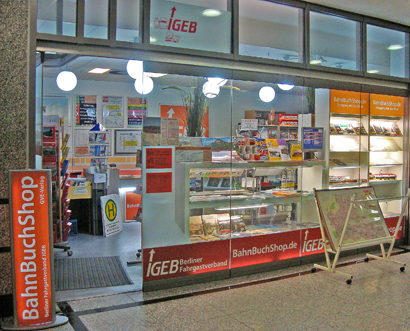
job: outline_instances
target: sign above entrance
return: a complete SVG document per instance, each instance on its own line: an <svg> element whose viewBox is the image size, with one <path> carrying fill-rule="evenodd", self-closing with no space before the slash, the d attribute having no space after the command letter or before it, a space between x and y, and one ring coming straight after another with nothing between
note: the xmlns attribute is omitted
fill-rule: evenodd
<svg viewBox="0 0 410 331"><path fill-rule="evenodd" d="M202 50L229 53L231 46L230 40L231 32L231 13L223 10L218 10L214 11L218 15L210 17L205 14L210 10L204 7L182 4L176 2L157 0L151 1L151 20L150 24L151 28L150 34L151 44Z"/></svg>
<svg viewBox="0 0 410 331"><path fill-rule="evenodd" d="M365 93L346 91L334 90L330 90L330 112L333 113L345 114L368 115L369 113L369 94Z"/></svg>

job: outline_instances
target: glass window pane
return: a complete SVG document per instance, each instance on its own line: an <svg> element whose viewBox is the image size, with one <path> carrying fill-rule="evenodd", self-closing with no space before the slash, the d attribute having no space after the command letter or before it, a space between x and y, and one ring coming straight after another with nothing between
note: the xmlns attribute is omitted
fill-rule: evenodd
<svg viewBox="0 0 410 331"><path fill-rule="evenodd" d="M342 18L313 12L310 12L310 64L353 70L360 70L360 65L358 49L359 49L358 42L359 44L358 34L360 26L359 22L354 21Z"/></svg>
<svg viewBox="0 0 410 331"><path fill-rule="evenodd" d="M151 5L150 40L151 44L209 51L228 53L231 51L231 13L228 9L228 0L199 1L189 0L175 2L160 0L152 0Z"/></svg>
<svg viewBox="0 0 410 331"><path fill-rule="evenodd" d="M405 78L409 77L408 66L409 59L408 57L409 37L408 33L375 26L371 25L367 25L367 71L370 73L376 73L385 75Z"/></svg>
<svg viewBox="0 0 410 331"><path fill-rule="evenodd" d="M116 40L130 42L140 42L140 0L117 0L117 21L116 36Z"/></svg>
<svg viewBox="0 0 410 331"><path fill-rule="evenodd" d="M84 37L91 38L104 39L108 39L108 0L85 0L85 15Z"/></svg>
<svg viewBox="0 0 410 331"><path fill-rule="evenodd" d="M42 0L38 0L37 32L42 33L55 34L59 35L74 36L76 35L76 0L60 0L56 1Z"/></svg>
<svg viewBox="0 0 410 331"><path fill-rule="evenodd" d="M296 62L302 62L303 58L303 30L302 19L303 13L302 9L262 1L252 0L241 0L239 3L239 54L243 55L287 61Z"/></svg>

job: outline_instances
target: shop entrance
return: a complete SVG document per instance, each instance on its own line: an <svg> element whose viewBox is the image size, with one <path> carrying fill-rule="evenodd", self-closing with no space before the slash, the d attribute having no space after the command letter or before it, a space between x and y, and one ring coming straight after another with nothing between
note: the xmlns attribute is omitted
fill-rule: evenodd
<svg viewBox="0 0 410 331"><path fill-rule="evenodd" d="M42 168L52 170L53 188L53 220L56 291L56 301L68 300L142 290L141 238L141 220L140 170L136 164L137 149L141 146L137 117L131 119L127 114L127 96L134 97L136 93L131 78L113 70L127 62L123 60L73 56L65 54L45 54L42 75L42 129L43 135ZM75 88L68 92L70 75L61 78L63 86L56 78L63 71L73 72L77 80ZM104 75L89 73L94 68L110 68L113 72Z"/></svg>

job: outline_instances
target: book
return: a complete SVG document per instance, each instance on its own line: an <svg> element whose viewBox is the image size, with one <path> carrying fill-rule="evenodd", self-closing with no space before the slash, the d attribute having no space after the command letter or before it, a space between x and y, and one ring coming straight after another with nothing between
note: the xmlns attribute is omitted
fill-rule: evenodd
<svg viewBox="0 0 410 331"><path fill-rule="evenodd" d="M336 129L334 124L332 123L330 123L330 127L329 128L330 134L336 134L338 133Z"/></svg>
<svg viewBox="0 0 410 331"><path fill-rule="evenodd" d="M369 129L370 135L376 135L376 131L375 131L373 126L371 125L370 124Z"/></svg>
<svg viewBox="0 0 410 331"><path fill-rule="evenodd" d="M302 148L300 144L292 144L291 147L291 160L296 160L301 161L302 159L303 154L302 152Z"/></svg>
<svg viewBox="0 0 410 331"><path fill-rule="evenodd" d="M191 216L190 219L190 224L189 228L190 236L197 236L204 235L202 220L201 216Z"/></svg>
<svg viewBox="0 0 410 331"><path fill-rule="evenodd" d="M383 135L383 131L381 126L374 124L372 125L374 130L376 133L376 134L380 135Z"/></svg>
<svg viewBox="0 0 410 331"><path fill-rule="evenodd" d="M202 220L204 231L205 236L213 235L217 235L220 234L219 224L218 223L216 214L210 214L208 215L202 215Z"/></svg>
<svg viewBox="0 0 410 331"><path fill-rule="evenodd" d="M401 131L397 124L398 123L393 122L392 124L391 122L390 133L390 134L395 136L400 135L402 135Z"/></svg>
<svg viewBox="0 0 410 331"><path fill-rule="evenodd" d="M225 214L217 214L217 218L220 231L220 234L232 233L231 224L230 215L227 213L223 213Z"/></svg>
<svg viewBox="0 0 410 331"><path fill-rule="evenodd" d="M339 124L334 124L334 126L338 134L343 134L343 130Z"/></svg>

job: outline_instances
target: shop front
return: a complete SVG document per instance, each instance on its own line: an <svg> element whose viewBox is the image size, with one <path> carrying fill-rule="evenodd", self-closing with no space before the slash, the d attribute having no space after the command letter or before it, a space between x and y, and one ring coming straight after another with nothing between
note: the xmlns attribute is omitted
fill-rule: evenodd
<svg viewBox="0 0 410 331"><path fill-rule="evenodd" d="M80 173L92 186L91 192L83 198L92 200L76 213L89 218L76 224L79 229L95 236L105 233L99 202L101 196L118 193L122 224L142 221L134 251L142 250L139 288L146 291L238 276L324 260L324 244L319 225L319 217L314 194L315 190L373 186L378 198L385 198L380 204L390 232L394 233L403 196L408 188L408 106L406 81L408 74L395 54L386 63L369 55L367 67L377 69L385 80L379 80L363 70L365 63L356 47L349 47L338 53L331 35L345 45L352 43L364 48L356 33L361 25L355 16L344 18L323 14L324 8L310 7L303 3L288 5L265 2L254 8L255 0L229 6L226 0L217 3L219 13L211 24L204 14L209 5L198 6L167 1L151 1L150 11L136 0L135 7L151 16L142 29L129 27L120 18L125 13L122 1L117 1L117 31L111 26L87 19L88 4L78 9L84 29L82 38L91 44L82 45L68 27L50 38L45 17L39 15L38 51L42 53L43 75L42 98L46 116L58 116L61 142L69 134L58 160L66 161L66 173ZM61 91L55 79L61 70L72 70L77 76L77 85L70 91ZM347 35L341 36L329 29L325 35L319 34L334 19L344 27ZM301 19L308 11L311 19L310 44L302 37L305 26ZM264 28L263 21L278 33L264 39L251 33ZM254 13L262 11L274 13L279 10L285 16L257 19ZM405 242L406 221L398 235L399 243ZM72 210L82 204L71 194ZM89 73L96 68L108 69L103 75ZM323 39L332 51L327 53ZM373 49L373 53L382 52L381 47ZM131 32L138 34L138 38L130 38ZM53 110L55 103L65 106ZM133 64L138 73L130 72ZM73 52L70 42L77 44Z"/></svg>

